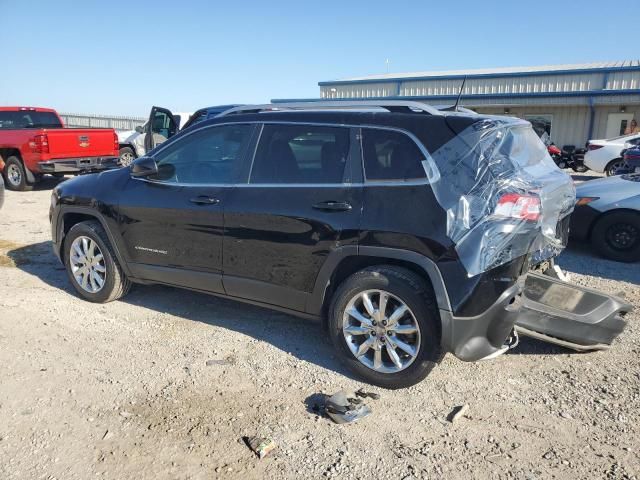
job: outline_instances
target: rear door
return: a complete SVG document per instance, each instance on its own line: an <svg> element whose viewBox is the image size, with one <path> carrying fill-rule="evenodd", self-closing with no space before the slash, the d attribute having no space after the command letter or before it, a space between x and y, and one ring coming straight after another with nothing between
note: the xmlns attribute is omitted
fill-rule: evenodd
<svg viewBox="0 0 640 480"><path fill-rule="evenodd" d="M147 127L144 143L146 152L148 152L173 136L179 131L179 120L175 118L171 111L165 108L153 106L151 111Z"/></svg>
<svg viewBox="0 0 640 480"><path fill-rule="evenodd" d="M227 294L297 310L304 311L321 267L332 251L346 245L357 245L361 206L362 187L353 164L359 160L355 130L351 128L317 125L265 124L262 129L252 166L248 183L230 192L225 209L224 270L223 283Z"/></svg>

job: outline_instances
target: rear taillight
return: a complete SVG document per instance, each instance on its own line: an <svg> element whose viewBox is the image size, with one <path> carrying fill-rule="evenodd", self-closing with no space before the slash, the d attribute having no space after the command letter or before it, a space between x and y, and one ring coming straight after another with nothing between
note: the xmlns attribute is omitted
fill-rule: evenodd
<svg viewBox="0 0 640 480"><path fill-rule="evenodd" d="M33 152L40 153L49 153L49 147L48 138L47 134L40 134L34 136L29 143L29 145Z"/></svg>
<svg viewBox="0 0 640 480"><path fill-rule="evenodd" d="M604 145L599 145L589 144L588 146L588 150L591 151L599 149L604 147Z"/></svg>
<svg viewBox="0 0 640 480"><path fill-rule="evenodd" d="M114 139L114 148L117 153L119 150L119 141L118 136L116 132L113 133Z"/></svg>
<svg viewBox="0 0 640 480"><path fill-rule="evenodd" d="M501 195L494 212L495 216L510 218L534 222L539 220L541 212L541 203L539 197L530 195L524 195L513 193Z"/></svg>

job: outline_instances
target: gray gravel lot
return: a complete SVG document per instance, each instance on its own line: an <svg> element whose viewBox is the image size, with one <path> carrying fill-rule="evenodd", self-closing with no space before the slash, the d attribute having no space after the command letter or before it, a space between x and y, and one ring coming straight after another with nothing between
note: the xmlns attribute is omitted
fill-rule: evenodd
<svg viewBox="0 0 640 480"><path fill-rule="evenodd" d="M136 286L124 300L98 306L78 299L51 251L48 215L50 190L55 183L52 179L31 193L8 192L0 223L0 479L107 479L316 478L502 478L506 479L637 478L640 467L640 331L637 311L628 316L629 328L610 351L581 354L525 338L512 352L491 361L467 364L448 356L426 381L409 389L392 392L370 387L351 377L338 362L319 325L285 315L201 294L158 286ZM588 247L573 244L558 260L574 282L610 293L622 292L640 310L640 266L597 259ZM374 413L357 424L337 426L313 410L321 394L362 387L381 393L381 399L368 401ZM259 461L240 439L250 435L272 436L279 448ZM468 414L453 424L445 420L454 406L469 404Z"/></svg>

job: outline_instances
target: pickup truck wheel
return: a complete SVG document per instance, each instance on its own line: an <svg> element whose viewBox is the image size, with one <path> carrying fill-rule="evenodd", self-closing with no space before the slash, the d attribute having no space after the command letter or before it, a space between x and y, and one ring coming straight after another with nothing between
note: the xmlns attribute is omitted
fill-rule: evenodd
<svg viewBox="0 0 640 480"><path fill-rule="evenodd" d="M67 235L64 242L65 256L65 265L69 279L78 293L85 299L97 303L106 303L120 298L128 293L131 284L122 271L106 233L98 221L86 221L74 225Z"/></svg>
<svg viewBox="0 0 640 480"><path fill-rule="evenodd" d="M636 213L625 211L620 211L607 214L598 220L593 229L591 237L593 244L600 254L606 258L616 261L623 262L633 262L640 261L640 215Z"/></svg>
<svg viewBox="0 0 640 480"><path fill-rule="evenodd" d="M8 190L19 191L24 191L29 189L29 186L27 182L26 175L22 161L17 156L9 156L6 162L5 161L4 175Z"/></svg>
<svg viewBox="0 0 640 480"><path fill-rule="evenodd" d="M385 388L393 389L409 387L423 380L442 358L440 343L440 320L432 288L421 278L409 270L393 266L369 267L352 275L341 284L333 297L328 318L330 336L342 362L356 374L372 384Z"/></svg>
<svg viewBox="0 0 640 480"><path fill-rule="evenodd" d="M132 148L128 147L123 147L119 149L119 152L120 164L125 167L130 165L136 157L134 152Z"/></svg>

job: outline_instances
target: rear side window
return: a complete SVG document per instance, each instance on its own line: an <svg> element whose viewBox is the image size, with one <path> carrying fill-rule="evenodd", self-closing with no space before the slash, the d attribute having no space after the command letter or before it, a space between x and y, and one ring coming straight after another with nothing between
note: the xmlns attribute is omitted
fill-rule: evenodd
<svg viewBox="0 0 640 480"><path fill-rule="evenodd" d="M0 112L0 129L12 129L35 128L61 128L62 126L60 121L56 114L52 112L41 112L28 110L26 111L6 111Z"/></svg>
<svg viewBox="0 0 640 480"><path fill-rule="evenodd" d="M265 125L258 145L251 176L251 183L342 183L348 156L350 135L349 128L300 125Z"/></svg>
<svg viewBox="0 0 640 480"><path fill-rule="evenodd" d="M380 129L364 128L362 132L362 142L366 180L400 180L421 179L426 177L422 162L426 158L413 140L405 134L399 132Z"/></svg>

